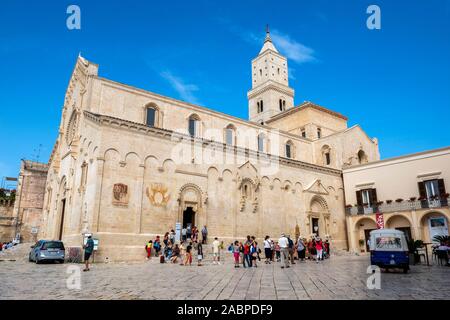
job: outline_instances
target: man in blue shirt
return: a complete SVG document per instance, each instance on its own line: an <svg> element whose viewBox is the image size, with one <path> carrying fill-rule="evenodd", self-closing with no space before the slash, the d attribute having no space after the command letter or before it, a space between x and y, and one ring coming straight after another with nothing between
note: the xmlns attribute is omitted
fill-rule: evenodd
<svg viewBox="0 0 450 320"><path fill-rule="evenodd" d="M88 239L86 245L83 246L84 250L85 249L84 259L85 265L85 269L82 271L89 271L89 259L94 249L94 242L91 235L87 237L89 238Z"/></svg>

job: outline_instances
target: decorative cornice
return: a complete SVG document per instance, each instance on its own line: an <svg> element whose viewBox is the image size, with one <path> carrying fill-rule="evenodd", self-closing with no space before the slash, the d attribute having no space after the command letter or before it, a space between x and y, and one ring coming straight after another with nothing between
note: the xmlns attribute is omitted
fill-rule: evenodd
<svg viewBox="0 0 450 320"><path fill-rule="evenodd" d="M250 99L265 92L269 90L273 90L286 95L290 96L294 96L295 91L291 88L274 82L270 80L262 85L252 89L248 92L247 97Z"/></svg>

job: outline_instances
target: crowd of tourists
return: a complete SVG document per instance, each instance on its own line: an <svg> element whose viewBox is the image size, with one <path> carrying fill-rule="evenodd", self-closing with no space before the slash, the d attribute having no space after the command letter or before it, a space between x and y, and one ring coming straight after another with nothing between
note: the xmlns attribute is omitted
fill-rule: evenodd
<svg viewBox="0 0 450 320"><path fill-rule="evenodd" d="M283 233L275 242L268 234L260 245L254 236L248 235L244 241L240 241L236 240L227 247L227 251L233 255L235 268L239 268L241 265L245 268L257 268L263 259L265 264L270 264L276 262L280 262L281 268L289 268L291 264L296 264L295 260L302 262L309 260L319 262L330 257L330 244L327 238L324 242L320 237L313 236L309 239L300 236L293 240L290 236ZM207 243L208 230L205 225L200 232L196 226L189 228L183 228L181 235L181 241L176 241L176 234L174 230L165 233L162 239L159 235L154 239L148 241L145 247L147 260L151 260L154 257L158 258L161 263L178 263L184 266L192 265L195 256L196 257L197 265L201 266L204 259L204 247ZM224 242L215 237L210 246L212 250L213 264L221 264L221 258L224 259L223 253L225 249ZM198 237L201 233L201 239Z"/></svg>
<svg viewBox="0 0 450 320"><path fill-rule="evenodd" d="M0 252L5 251L8 249L9 249L16 245L17 244L13 242L9 242L1 243L0 241Z"/></svg>

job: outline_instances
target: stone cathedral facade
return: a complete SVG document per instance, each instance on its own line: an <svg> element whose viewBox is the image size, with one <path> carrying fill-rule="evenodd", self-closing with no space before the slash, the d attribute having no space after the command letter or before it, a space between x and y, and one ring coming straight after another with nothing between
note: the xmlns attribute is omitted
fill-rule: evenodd
<svg viewBox="0 0 450 320"><path fill-rule="evenodd" d="M218 237L226 242L249 235L278 237L282 231L294 236L296 232L307 237L313 233L329 238L335 249L348 249L342 171L343 166L380 160L377 139L371 139L358 125L348 128L346 116L309 102L294 105L294 91L289 85L287 59L278 52L267 31L262 49L251 63L252 76L248 99L249 120L244 120L209 109L122 84L99 76L97 65L79 56L66 93L58 137L51 155L45 193L41 238L62 239L67 246L81 246L83 233L93 233L99 240L99 259L120 260L142 259L144 242L175 227L176 223L208 227L209 235Z"/></svg>

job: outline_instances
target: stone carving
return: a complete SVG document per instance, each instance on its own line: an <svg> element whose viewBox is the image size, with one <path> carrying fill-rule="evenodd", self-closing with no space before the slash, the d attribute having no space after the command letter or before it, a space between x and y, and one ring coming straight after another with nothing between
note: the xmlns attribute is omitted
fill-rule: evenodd
<svg viewBox="0 0 450 320"><path fill-rule="evenodd" d="M147 187L146 192L147 196L149 199L152 205L160 207L165 206L166 206L170 198L170 194L168 192L168 188L162 184L160 183L155 183L150 186L152 187Z"/></svg>
<svg viewBox="0 0 450 320"><path fill-rule="evenodd" d="M119 184L115 184L113 187L113 205L128 205L129 194L128 191L128 186L124 184L120 183Z"/></svg>

